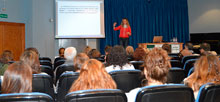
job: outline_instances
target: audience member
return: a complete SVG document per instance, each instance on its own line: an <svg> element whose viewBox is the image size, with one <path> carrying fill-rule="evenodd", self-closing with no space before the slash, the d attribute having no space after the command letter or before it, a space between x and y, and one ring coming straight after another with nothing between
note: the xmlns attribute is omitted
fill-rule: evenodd
<svg viewBox="0 0 220 102"><path fill-rule="evenodd" d="M169 55L171 52L171 46L168 44L163 44L162 47L163 50L164 48L165 52L166 50Z"/></svg>
<svg viewBox="0 0 220 102"><path fill-rule="evenodd" d="M104 50L105 51L105 55L109 54L112 48L112 46L107 45Z"/></svg>
<svg viewBox="0 0 220 102"><path fill-rule="evenodd" d="M22 62L16 62L8 66L8 69L5 71L2 85L2 93L6 94L9 93L19 93L32 92L32 72L30 66L29 66L21 61Z"/></svg>
<svg viewBox="0 0 220 102"><path fill-rule="evenodd" d="M39 59L38 55L34 52L32 51L27 51L27 50L21 55L20 60L21 61L23 61L24 62L32 68L32 72L33 74L37 74L41 73L41 71Z"/></svg>
<svg viewBox="0 0 220 102"><path fill-rule="evenodd" d="M73 60L77 53L76 49L73 47L70 47L66 48L64 52L64 56L66 60L64 64L74 65L73 64Z"/></svg>
<svg viewBox="0 0 220 102"><path fill-rule="evenodd" d="M87 56L90 51L91 50L93 49L89 46L86 46L83 51L83 53L87 54Z"/></svg>
<svg viewBox="0 0 220 102"><path fill-rule="evenodd" d="M6 50L1 54L0 59L0 75L3 75L8 66L10 61L13 61L13 55L11 51L7 50Z"/></svg>
<svg viewBox="0 0 220 102"><path fill-rule="evenodd" d="M115 70L126 70L135 69L133 65L131 64L129 64L129 62L127 58L126 52L122 46L117 46L119 45L115 46L111 49L111 50L109 54L107 56L106 60L106 64L107 68L106 66L106 71L109 72Z"/></svg>
<svg viewBox="0 0 220 102"><path fill-rule="evenodd" d="M65 48L63 48L63 47L59 49L59 57L64 58L64 54Z"/></svg>
<svg viewBox="0 0 220 102"><path fill-rule="evenodd" d="M40 58L40 55L37 49L33 47L28 47L30 48L25 49L25 51L32 51L35 52Z"/></svg>
<svg viewBox="0 0 220 102"><path fill-rule="evenodd" d="M88 53L88 57L91 59L97 59L101 57L101 53L96 49L94 49L90 50L90 52Z"/></svg>
<svg viewBox="0 0 220 102"><path fill-rule="evenodd" d="M131 46L127 46L126 49L126 53L129 59L132 60L133 60L133 58L134 48Z"/></svg>
<svg viewBox="0 0 220 102"><path fill-rule="evenodd" d="M80 72L80 70L85 62L89 60L89 57L84 53L79 53L79 55L78 53L74 59L74 68L75 72Z"/></svg>
<svg viewBox="0 0 220 102"><path fill-rule="evenodd" d="M204 84L209 83L213 83L220 84L220 65L219 58L217 56L213 55L203 55L198 59L200 60L197 60L194 66L194 71L189 77L184 80L184 83L193 89L195 98L196 98L200 87Z"/></svg>
<svg viewBox="0 0 220 102"><path fill-rule="evenodd" d="M144 62L144 74L147 81L146 85L144 86L159 85L165 84L166 80L167 82L167 77L170 67L170 59L166 51L160 48L154 48L153 50L149 52L147 56L145 57ZM128 102L135 102L135 98L140 88L137 88L132 90L128 93L126 93L128 100Z"/></svg>
<svg viewBox="0 0 220 102"><path fill-rule="evenodd" d="M133 60L136 61L143 61L143 60L146 55L146 53L144 49L145 48L139 47L137 48L136 48L133 54Z"/></svg>
<svg viewBox="0 0 220 102"><path fill-rule="evenodd" d="M99 61L95 59L91 59L86 62L85 63L82 67L80 71L80 74L78 78L72 85L69 91L70 92L81 90L96 89L115 89L117 88L116 84L112 78L105 70L105 68L103 64Z"/></svg>
<svg viewBox="0 0 220 102"><path fill-rule="evenodd" d="M202 43L201 45L200 43L200 54L203 55L209 54L216 55L218 54L214 51L210 51L211 49L210 44L206 43Z"/></svg>
<svg viewBox="0 0 220 102"><path fill-rule="evenodd" d="M185 47L182 51L181 50L179 55L181 59L183 57L185 56L188 56L193 55L193 44L191 43L186 43L184 47Z"/></svg>

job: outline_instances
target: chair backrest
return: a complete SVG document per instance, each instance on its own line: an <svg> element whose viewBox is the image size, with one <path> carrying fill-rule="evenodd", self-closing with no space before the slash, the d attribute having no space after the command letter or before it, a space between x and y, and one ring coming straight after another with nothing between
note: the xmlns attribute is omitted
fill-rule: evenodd
<svg viewBox="0 0 220 102"><path fill-rule="evenodd" d="M51 59L48 57L40 57L39 60L47 60L51 62Z"/></svg>
<svg viewBox="0 0 220 102"><path fill-rule="evenodd" d="M50 61L46 60L40 60L40 65L45 65L50 67L53 68L52 63Z"/></svg>
<svg viewBox="0 0 220 102"><path fill-rule="evenodd" d="M144 61L131 61L129 62L131 65L132 63L135 68L136 69L137 69L141 70L141 68L142 70L141 65L143 65Z"/></svg>
<svg viewBox="0 0 220 102"><path fill-rule="evenodd" d="M58 83L58 87L57 85L58 89L57 96L59 97L57 97L59 102L63 101L65 97L65 96L69 91L69 90L71 87L74 81L79 77L79 73L77 72L66 72L68 73L63 73L60 77Z"/></svg>
<svg viewBox="0 0 220 102"><path fill-rule="evenodd" d="M198 59L189 59L191 60L187 60L184 65L183 69L185 70L185 74L188 75L189 70L193 67L194 67L194 65L197 60Z"/></svg>
<svg viewBox="0 0 220 102"><path fill-rule="evenodd" d="M0 94L0 102L53 102L52 96L51 98L49 95L42 93L38 93L32 92L34 93L20 93L4 94Z"/></svg>
<svg viewBox="0 0 220 102"><path fill-rule="evenodd" d="M74 73L75 69L74 71L74 66L72 65L67 64L63 64L59 66L58 66L56 70L56 81L57 81L62 73L66 71L73 71Z"/></svg>
<svg viewBox="0 0 220 102"><path fill-rule="evenodd" d="M181 83L184 79L186 77L185 72L182 68L174 67L172 67L169 71L167 81L167 83L177 83L175 84Z"/></svg>
<svg viewBox="0 0 220 102"><path fill-rule="evenodd" d="M55 71L57 67L65 63L65 59L61 59L63 60L58 60L58 61L54 63L54 69Z"/></svg>
<svg viewBox="0 0 220 102"><path fill-rule="evenodd" d="M141 71L139 70L115 70L117 71L112 71L108 73L112 76L112 77L116 83L117 84L117 88L122 90L126 92L128 92L133 89L141 86Z"/></svg>
<svg viewBox="0 0 220 102"><path fill-rule="evenodd" d="M56 59L55 57L54 63L55 63L60 60L65 60L65 58L61 57L57 57Z"/></svg>
<svg viewBox="0 0 220 102"><path fill-rule="evenodd" d="M182 64L185 64L186 61L192 59L197 59L201 56L193 55L191 56L184 56L181 61Z"/></svg>
<svg viewBox="0 0 220 102"><path fill-rule="evenodd" d="M52 68L50 66L42 65L39 67L41 68L41 72L44 72L51 76L53 78L54 77L54 73Z"/></svg>
<svg viewBox="0 0 220 102"><path fill-rule="evenodd" d="M182 65L180 61L178 60L170 60L171 66L174 67L182 67Z"/></svg>
<svg viewBox="0 0 220 102"><path fill-rule="evenodd" d="M137 94L136 98L136 102L194 102L194 98L193 91L192 89L186 86L179 84L170 84L166 85L160 85L152 86L148 86L141 88Z"/></svg>
<svg viewBox="0 0 220 102"><path fill-rule="evenodd" d="M44 74L33 74L33 76L32 84L33 90L32 88L33 92L38 92L45 93L49 95L54 98L54 94L53 81L51 77L51 76Z"/></svg>
<svg viewBox="0 0 220 102"><path fill-rule="evenodd" d="M67 95L66 94L65 101L66 102L127 102L127 100L126 96L121 90L115 89L98 89L94 90L85 90L72 92Z"/></svg>
<svg viewBox="0 0 220 102"><path fill-rule="evenodd" d="M194 71L194 67L192 67L189 71L187 76L190 76Z"/></svg>
<svg viewBox="0 0 220 102"><path fill-rule="evenodd" d="M219 84L217 85L211 83L207 83L209 84L206 84L200 87L200 88L197 99L196 98L196 102L220 102L220 86Z"/></svg>

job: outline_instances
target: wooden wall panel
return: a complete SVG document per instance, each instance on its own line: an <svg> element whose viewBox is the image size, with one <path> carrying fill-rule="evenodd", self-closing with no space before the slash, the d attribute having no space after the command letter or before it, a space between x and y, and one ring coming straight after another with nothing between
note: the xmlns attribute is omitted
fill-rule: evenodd
<svg viewBox="0 0 220 102"><path fill-rule="evenodd" d="M0 23L0 54L1 54L3 49L2 46L3 48L2 44L3 38L3 34L4 28L2 27L4 27L3 23Z"/></svg>
<svg viewBox="0 0 220 102"><path fill-rule="evenodd" d="M25 24L19 23L14 23L2 22L4 27L3 26L2 42L2 51L6 50L10 50L12 51L14 56L14 60L19 60L20 55L22 54L25 48Z"/></svg>

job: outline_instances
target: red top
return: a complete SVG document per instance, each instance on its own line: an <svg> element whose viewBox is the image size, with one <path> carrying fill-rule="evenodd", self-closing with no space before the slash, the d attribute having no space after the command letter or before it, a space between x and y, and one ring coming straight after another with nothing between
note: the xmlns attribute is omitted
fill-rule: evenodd
<svg viewBox="0 0 220 102"><path fill-rule="evenodd" d="M131 34L131 29L129 25L127 28L125 28L120 25L121 26L115 27L115 29L113 30L117 31L115 30L120 30L120 33L119 38L129 38L129 35L126 33L130 32Z"/></svg>

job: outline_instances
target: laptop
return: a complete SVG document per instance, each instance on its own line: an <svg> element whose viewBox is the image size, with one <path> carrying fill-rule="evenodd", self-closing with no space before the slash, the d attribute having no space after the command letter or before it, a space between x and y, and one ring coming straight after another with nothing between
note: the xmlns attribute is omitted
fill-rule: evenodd
<svg viewBox="0 0 220 102"><path fill-rule="evenodd" d="M154 36L153 41L153 43L158 43L162 42L163 36Z"/></svg>

